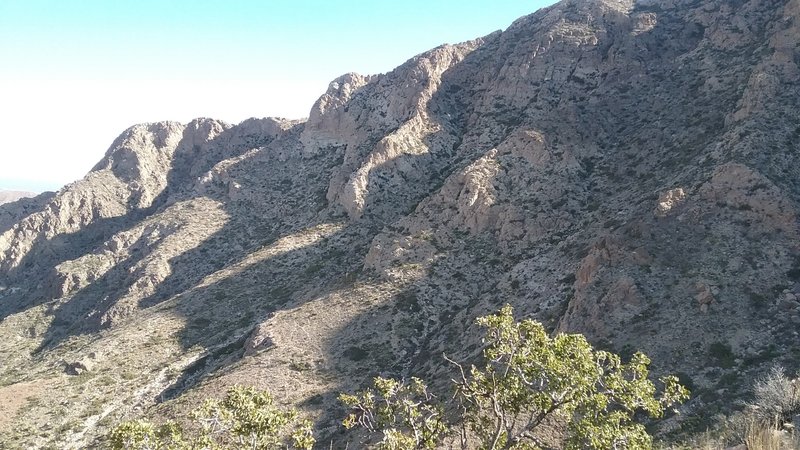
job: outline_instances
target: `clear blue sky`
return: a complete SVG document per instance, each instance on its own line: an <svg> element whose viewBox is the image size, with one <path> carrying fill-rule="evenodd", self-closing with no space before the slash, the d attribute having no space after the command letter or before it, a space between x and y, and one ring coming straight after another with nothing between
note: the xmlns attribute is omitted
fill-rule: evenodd
<svg viewBox="0 0 800 450"><path fill-rule="evenodd" d="M201 115L236 122L252 116L304 117L330 80L345 72L380 73L390 70L414 55L438 45L471 39L506 27L515 19L554 2L550 0L525 1L497 0L492 1L408 0L402 2L278 0L245 1L175 0L0 0L0 134L0 188L53 189L79 178L100 159L110 143L124 128L137 122L165 120L188 121Z"/></svg>

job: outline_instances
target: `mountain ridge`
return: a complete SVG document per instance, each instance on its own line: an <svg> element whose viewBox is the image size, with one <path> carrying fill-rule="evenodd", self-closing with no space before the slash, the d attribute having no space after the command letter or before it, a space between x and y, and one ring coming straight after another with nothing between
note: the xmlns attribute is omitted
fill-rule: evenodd
<svg viewBox="0 0 800 450"><path fill-rule="evenodd" d="M33 192L26 191L8 190L4 190L0 189L0 205L17 201L18 200L26 198L35 197L37 194Z"/></svg>
<svg viewBox="0 0 800 450"><path fill-rule="evenodd" d="M339 439L334 405L337 392L358 388L374 374L435 376L447 373L436 356L443 352L467 361L481 350L473 320L508 302L523 316L536 318L553 330L584 333L595 344L624 354L639 349L652 356L654 372L681 371L700 392L664 428L691 431L700 419L730 407L721 397L744 398L749 381L775 363L797 370L797 325L800 321L797 158L798 45L799 1L565 1L519 19L503 32L422 53L385 75L341 75L313 106L307 121L252 118L235 126L211 119L136 125L123 132L87 177L45 197L0 206L0 337L0 395L24 383L31 393L0 432L6 446L89 446L112 423L144 413L172 416L237 382L269 387L281 402L300 405L325 439ZM91 369L77 376L64 373L78 361Z"/></svg>

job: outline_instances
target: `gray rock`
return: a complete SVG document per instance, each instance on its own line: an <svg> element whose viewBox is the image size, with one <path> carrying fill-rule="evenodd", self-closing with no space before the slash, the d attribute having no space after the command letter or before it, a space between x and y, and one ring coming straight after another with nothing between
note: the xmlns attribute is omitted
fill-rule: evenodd
<svg viewBox="0 0 800 450"><path fill-rule="evenodd" d="M85 359L80 361L69 363L68 362L66 366L65 371L68 375L72 375L76 376L86 372L89 372L93 370L96 364L90 359Z"/></svg>

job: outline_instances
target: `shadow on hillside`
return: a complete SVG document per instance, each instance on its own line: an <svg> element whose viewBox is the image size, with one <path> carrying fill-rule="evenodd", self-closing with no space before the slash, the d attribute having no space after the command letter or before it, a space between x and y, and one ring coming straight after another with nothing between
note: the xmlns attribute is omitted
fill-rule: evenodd
<svg viewBox="0 0 800 450"><path fill-rule="evenodd" d="M231 331L245 333L270 312L300 300L302 290L314 285L323 286L359 269L370 241L383 227L405 213L438 186L457 156L456 150L463 120L467 113L456 105L439 102L431 117L448 116L442 123L442 130L427 137L425 142L439 153L432 155L404 155L388 163L388 168L375 168L371 180L379 179L381 170L391 171L394 164L414 168L421 185L409 193L395 188L371 189L365 217L317 243L268 258L237 274L230 275L214 274L224 268L231 267L279 239L299 233L312 226L341 220L341 216L328 206L325 197L332 169L341 163L343 149L339 148L310 159L297 155L288 162L262 155L237 164L263 164L263 171L248 166L248 171L262 176L256 179L237 179L243 191L255 192L264 197L230 201L225 192L207 194L222 204L230 219L223 227L197 246L169 260L170 275L155 286L153 292L136 305L117 305L127 288L138 281L130 274L134 267L146 260L147 254L135 254L53 309L54 322L45 334L41 350L54 347L70 336L95 332L109 313L124 316L126 309L157 308L166 300L172 300L170 306L187 318L187 325L179 339L185 348L198 345L211 349L229 344ZM211 167L189 173L173 171L169 176L171 189L148 216L165 209L167 198L171 204L191 199L196 194L176 191L175 186L191 185L191 178ZM95 246L130 222L129 218L119 218L119 227L98 227L109 232L88 240L85 248ZM382 136L393 130L382 130L363 145L371 149ZM81 256L76 252L52 258L55 263ZM441 148L441 136L457 141L451 148ZM198 286L208 277L213 280L215 276L225 278L205 286ZM223 323L222 318L230 316L235 308L236 323ZM384 203L401 206L395 209L380 209L373 206ZM448 97L467 95L450 88ZM247 148L230 151L228 157ZM230 172L236 179L237 168L233 167Z"/></svg>
<svg viewBox="0 0 800 450"><path fill-rule="evenodd" d="M0 306L0 318L52 301L60 295L63 281L58 276L54 268L60 264L100 250L105 242L116 234L130 229L174 204L190 200L200 195L192 190L197 177L211 169L217 162L211 149L220 142L231 144L225 148L225 158L236 157L253 148L269 144L273 140L271 136L238 135L238 125L222 132L211 140L202 144L196 144L192 129L189 125L175 151L173 168L167 175L167 186L147 208L134 209L122 216L95 220L76 233L60 234L49 240L40 237L23 259L18 267L9 273L9 278L16 283L31 286L29 291L21 293L16 301L3 301ZM134 267L150 256L135 244L128 250L133 250L131 255L84 288L74 293L69 293L65 301L53 306L49 313L54 316L53 322L45 333L39 351L52 347L71 335L96 332L104 314L108 312L125 293L125 289L137 281L131 274ZM45 279L46 286L34 286L27 280ZM224 264L224 261L216 261L214 265Z"/></svg>
<svg viewBox="0 0 800 450"><path fill-rule="evenodd" d="M231 219L223 228L194 248L170 260L171 274L156 286L154 292L137 304L122 307L156 308L170 300L169 306L186 319L186 325L178 337L184 349L200 345L207 350L207 355L184 370L175 383L161 394L163 399L174 398L219 369L234 363L241 357L243 340L269 313L307 300L306 291L317 289L324 290L346 276L359 271L370 242L375 235L440 186L445 176L457 166L471 162L473 156L487 150L506 136L503 130L482 148L464 147L460 138L464 134L474 92L464 87L473 68L492 58L491 52L472 52L445 77L434 99L430 102L428 114L442 131L427 137L425 142L436 151L429 156L402 156L374 170L370 180L379 178L382 170L391 171L397 164L417 168L420 172L414 176L420 185L409 194L406 186L399 185L389 189L370 189L365 217L317 243L262 260L244 270L200 287L199 283L221 269L232 266L280 238L301 232L305 228L339 218L316 210L327 207L325 199L330 170L341 161L341 148L322 156L323 162L310 164L318 173L308 173L303 161L293 160L280 171L268 166L260 174L274 174L274 179L250 181L264 183L262 189L281 200L278 205L255 201L246 202L228 201L223 194L215 199L224 203ZM53 325L46 331L41 350L52 348L71 336L95 332L104 316L115 308L128 286L137 281L130 276L130 270L148 256L140 254L125 261L54 309ZM117 227L97 226L107 233L87 240L87 246L96 248L105 238L131 224L132 220L120 219ZM177 202L191 199L192 195L171 190L155 205L162 211L167 199ZM169 177L171 187L190 185L192 174L174 171ZM51 259L56 262L72 259L80 254L64 254ZM292 212L286 218L270 212L270 207ZM382 210L374 205L403 205L395 210ZM248 224L273 221L266 227L254 229ZM454 141L452 148L439 148L444 141ZM510 117L523 111L503 111ZM373 147L380 135L376 138L366 144ZM498 60L495 72L503 65ZM267 166L278 161L266 160Z"/></svg>
<svg viewBox="0 0 800 450"><path fill-rule="evenodd" d="M188 327L181 341L187 348L194 345L215 346L227 338L201 331L197 337L198 326L205 327L204 323L216 323L218 318L231 315L234 306L225 307L224 293L214 293L207 303L196 299L209 291L194 286L218 271L242 261L252 253L268 247L280 238L292 235L317 224L340 221L342 217L332 217L318 213L326 207L325 192L330 169L340 161L340 155L333 153L308 161L263 157L246 159L239 163L248 166L240 171L265 176L254 180L239 179L241 190L259 194L245 200L229 200L227 186L213 188L203 195L220 203L229 219L224 226L195 247L168 260L170 275L152 288L152 293L134 304L120 304L130 288L149 275L139 266L146 265L160 242L134 243L129 250L137 250L104 274L48 311L54 317L51 326L45 331L39 351L55 347L71 336L94 333L106 325L110 319L121 321L139 309L153 308L181 293L173 304L187 319ZM177 172L170 174L171 191L164 193L152 210L140 211L116 218L97 222L78 233L57 237L46 245L36 246L20 269L21 275L33 262L42 261L41 252L52 252L50 246L58 245L63 251L47 255L47 265L54 265L83 256L86 248L95 249L114 234L138 225L141 220L152 220L154 224L160 224L158 214L181 202L189 202L200 194L178 190L174 187L192 185L193 173ZM300 249L303 255L308 254L308 261L290 252L258 263L267 265L278 279L298 271L310 275L315 271L305 267L323 264L316 261L319 246ZM253 312L244 306L247 317L242 323L259 319L267 312L288 301L288 297L299 285L279 287L273 284L263 301L254 303ZM38 296L38 301L15 305L4 313L11 314L48 301L51 296ZM254 272L250 270L237 279L239 284L255 283L263 286L270 278L256 277L248 279ZM319 173L306 173L307 164L317 169ZM352 249L338 249L339 254L349 253ZM242 153L246 146L227 153ZM196 308L186 301L199 303ZM198 172L209 170L210 164ZM273 166L283 164L285 170ZM251 187L245 182L259 183ZM13 305L6 301L0 305Z"/></svg>
<svg viewBox="0 0 800 450"><path fill-rule="evenodd" d="M383 227L391 224L399 216L367 215L361 221L353 222L323 242L261 261L245 270L197 289L190 289L176 297L177 309L188 321L180 336L185 348L200 344L207 350L205 356L184 370L173 384L161 393L160 400L174 399L209 377L222 373L242 359L244 343L254 326L274 311L293 307L310 299L309 292L319 297L349 290L348 285L336 282L358 269L371 240ZM464 280L454 276L449 281L453 286L453 302L445 307L434 303L424 281L411 284L382 304L371 307L352 318L327 344L325 351L336 364L323 374L336 385L324 396L330 411L337 392L360 388L375 374L404 377L414 374L440 375L440 379L449 380L449 368L441 361L441 352L447 353L462 361L468 361L479 353L478 332L472 327L475 316L491 312L507 301L525 311L521 298L498 298L491 282L474 292L469 292ZM618 110L601 104L558 111L552 120L536 124L536 129L548 129L548 135L558 135L552 131L588 123L571 144L576 147L586 142L607 142L623 121L631 120L626 126L640 128L638 143L609 143L608 151L641 147L648 151L660 145L658 139L648 140L650 125L635 117L633 105L652 110L661 108L661 101L627 86L628 79L617 78L604 94L611 95L615 83L633 91ZM470 82L458 67L478 66L497 54L496 72L511 52L499 50L490 44L468 56L445 80L430 106L429 115L435 120L446 115L459 136L464 133L464 118L471 114L466 96L480 94L467 92L460 83ZM685 124L695 112L709 128L708 132L686 137L686 154L700 151L719 125L720 111L710 111L700 95L693 91L673 101L683 106L660 114L664 121L674 125ZM697 35L673 48L659 48L673 44L658 38L679 23L663 21L641 43L650 51L663 51L667 59L686 51L699 40ZM464 156L478 154L498 144L508 132L501 131L481 148L454 148L455 153L440 160L442 174L452 170ZM498 110L491 119L510 129L521 124L528 104L516 109ZM551 83L540 100L545 107L563 107L556 83ZM368 206L393 201L400 192L370 191ZM675 156L674 148L658 149L651 171L657 169L661 161ZM627 35L625 29L597 48L611 58L614 47L613 38ZM414 200L418 201L436 188L442 179L434 176ZM202 250L195 250L174 261L176 265L191 264ZM497 280L496 268L487 267L475 272L489 280ZM337 420L325 414L316 428L330 430ZM619 164L612 173L596 175L609 178L618 177L629 167ZM642 181L630 178L613 180L617 187ZM153 305L170 296L170 291L147 300ZM611 155L606 161L624 163L624 155ZM569 79L561 83L583 84L583 80ZM342 436L321 436L322 442ZM298 230L289 230L278 233L284 237ZM231 307L237 309L235 317L230 314ZM435 387L444 391L446 382ZM479 267L481 260L477 258L472 263ZM498 74L488 71L488 77Z"/></svg>
<svg viewBox="0 0 800 450"><path fill-rule="evenodd" d="M6 317L51 301L59 297L63 280L58 277L55 267L64 262L73 260L87 254L86 249L95 249L116 233L126 230L130 225L147 217L153 211L147 210L137 210L123 216L96 220L77 232L68 234L60 234L48 240L40 235L18 266L7 274L8 283L25 287L16 297L0 302L0 320ZM41 285L41 280L45 280L45 285Z"/></svg>
<svg viewBox="0 0 800 450"><path fill-rule="evenodd" d="M522 298L500 298L496 283L509 267L492 267L486 263L492 257L477 250L465 257L474 273L464 278L455 264L448 273L430 274L409 285L382 304L374 306L352 318L327 344L326 354L338 363L329 372L319 375L336 380L338 386L326 395L328 411L340 411L335 399L339 392L362 388L374 376L430 376L436 392L450 394L449 381L455 373L442 357L443 352L459 361L471 362L480 355L480 332L474 322L476 317L494 312L505 303L511 303L520 314L534 316L537 305L524 304ZM538 91L529 103L519 105L511 99L487 99L481 91L466 92L465 86L482 86L481 80L496 78L502 83L504 66L514 53L536 51L524 48L503 48L498 41L489 41L444 75L442 85L430 103L428 112L431 117L452 117L463 138L473 128L483 130L500 129L495 135L471 136L467 145L483 145L479 148L458 147L458 154L467 160L497 146L516 128L524 125L543 130L558 143L560 131L573 136L571 144L577 148L587 143L606 140L608 131L618 129L621 114L636 114L631 111L616 111L604 104L583 105L581 99L562 97L564 85L573 85L575 91L585 90L586 99L593 94L594 87L571 75L565 80L536 83ZM669 20L658 21L654 29L637 37L642 51L658 52L666 62L694 48L702 36L702 26ZM609 10L607 20L623 25L611 31L593 52L603 53L599 60L613 59L617 40L630 39L629 29L631 18ZM691 102L690 110L699 109L699 115L708 115L711 129L720 122L720 112L712 110L698 98L687 95L682 101ZM452 294L450 303L441 305L442 294L429 291L438 286L427 283L426 277L436 277ZM648 69L640 68L631 73L615 75L611 82L626 86L631 78L643 75ZM626 102L631 106L641 105L646 98L651 109L661 108L661 102L643 94L640 99L634 95ZM323 414L316 429L334 429L342 418ZM518 27L506 42L537 44L524 34L527 30ZM474 119L476 98L492 106L492 113ZM676 29L683 30L686 38L678 42L662 38ZM343 440L343 435L332 434L320 437L320 442ZM674 119L680 124L687 120L680 112ZM634 124L644 119L631 117ZM646 131L648 123L641 123L641 128ZM558 274L552 283L560 284ZM446 259L436 264L449 264ZM587 128L575 131L582 124ZM695 145L692 150L703 148Z"/></svg>
<svg viewBox="0 0 800 450"><path fill-rule="evenodd" d="M4 233L13 227L17 223L29 215L38 211L50 200L55 196L56 192L46 191L34 197L22 198L15 201L0 205L0 234Z"/></svg>
<svg viewBox="0 0 800 450"><path fill-rule="evenodd" d="M212 195L223 204L231 220L198 246L169 260L171 274L156 286L153 293L135 305L123 305L135 309L170 308L187 321L177 337L183 348L204 347L206 355L182 371L175 382L160 394L160 400L170 400L243 358L243 344L255 326L275 311L293 307L310 299L310 292L319 297L348 287L342 281L359 272L370 243L377 234L441 185L445 175L501 142L523 119L528 105L496 111L496 116L487 119L498 123L496 134L468 147L461 143L476 96L484 95L464 86L480 86L473 69L493 63L480 78L497 76L511 52L491 42L472 53L444 75L441 86L429 105L428 116L456 143L429 156L404 155L374 170L375 177L399 164L423 168L416 177L423 184L410 194L402 189L371 189L366 202L367 214L324 239L249 263L242 271L218 273L221 269L230 269L282 238L300 234L314 226L341 220L341 215L324 200L331 170L342 161L342 149L336 149L314 161L291 159L281 167L278 159L247 160L241 164L263 164L263 170L248 169L264 178L241 180L241 189L260 193L264 198L229 200L226 193ZM461 347L457 340L445 341L443 349L431 339L440 331L458 336L471 324L476 298L464 297L440 311L433 322L421 314L407 315L409 323L393 323L395 307L424 308L427 301L416 283L393 297L388 303L352 319L325 351L353 364L335 367L331 375L342 391L355 387L376 372L403 376L439 357L436 349L470 357L478 347ZM137 281L129 276L130 269L147 257L144 253L122 263L51 311L55 320L44 336L42 350L54 347L70 336L96 332L100 319L116 307L126 288ZM407 335L409 353L374 354L369 350L344 354L349 348L375 344L376 348L385 348L385 340L371 342L360 325L371 321L375 324L367 331L396 330L401 324ZM194 173L177 172L170 174L170 186L188 186ZM123 230L132 221L120 219L120 224L97 225L105 232ZM195 194L169 191L168 199L178 201L190 200ZM447 140L434 134L425 140L432 148ZM99 245L107 235L87 236L87 245ZM77 256L67 252L50 258L54 261L64 261ZM380 204L403 206L393 211L373 207ZM387 314L371 314L381 308L388 308ZM163 211L166 198L157 205ZM566 124L549 125L555 129ZM230 172L235 180L235 167Z"/></svg>
<svg viewBox="0 0 800 450"><path fill-rule="evenodd" d="M431 113L431 117L448 114L450 122L442 121L441 132L426 137L425 142L433 150L431 155L403 155L372 170L370 180L385 180L382 171L391 171L396 166L419 167L420 186L415 190L371 187L364 216L358 220L349 222L338 232L314 244L263 260L237 273L200 288L188 289L174 298L176 308L188 321L181 337L184 348L200 345L209 350L206 355L186 369L173 384L162 392L160 401L175 398L209 376L240 361L244 353L243 344L256 325L264 320L271 312L295 306L302 302L328 295L347 288L360 271L371 241L385 226L395 221L441 185L446 174L451 172L460 157L456 152L462 125L455 117L466 116L467 111L456 112L451 105L446 105L446 112L439 103L439 110ZM173 269L182 261L190 266L204 250L198 247L173 261ZM321 198L328 187L328 177L323 177L316 186L306 183L306 189L317 189L310 198ZM303 221L306 229L330 220L331 216L327 213L312 221ZM151 305L164 299L168 294L149 298L142 304ZM285 228L279 235L284 238L301 230ZM456 141L452 148L442 148L441 142ZM393 209L380 208L382 204L401 205ZM198 273L193 280L201 278Z"/></svg>

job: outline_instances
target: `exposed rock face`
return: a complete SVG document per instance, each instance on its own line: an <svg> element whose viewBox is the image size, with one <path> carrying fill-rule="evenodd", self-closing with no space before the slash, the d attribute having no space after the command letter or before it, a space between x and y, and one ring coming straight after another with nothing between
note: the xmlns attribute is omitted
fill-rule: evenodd
<svg viewBox="0 0 800 450"><path fill-rule="evenodd" d="M280 400L303 406L325 436L332 435L338 420L329 413L337 392L357 388L376 373L448 377L437 354L468 360L480 351L474 319L510 302L520 316L536 317L554 331L585 333L594 343L624 354L640 349L652 357L654 372L684 372L703 392L722 392L729 401L746 394L747 382L775 363L797 370L800 315L800 249L798 231L800 111L800 3L796 0L689 1L567 0L515 21L507 30L461 44L443 46L417 56L386 75L347 74L333 81L305 122L255 118L235 126L212 120L138 125L124 132L90 174L56 193L0 207L0 376L5 384L52 378L58 397L44 395L0 431L0 447L89 446L107 424L148 411L172 415L236 382L268 387ZM85 376L92 390L60 379L61 361L77 361L93 351L104 355ZM693 398L675 424L727 405L707 394ZM71 418L80 418L84 427L56 433ZM13 424L26 424L45 431L30 434Z"/></svg>
<svg viewBox="0 0 800 450"><path fill-rule="evenodd" d="M671 189L659 195L657 207L655 213L657 217L665 217L671 210L684 201L686 194L682 188L674 188L676 189Z"/></svg>
<svg viewBox="0 0 800 450"><path fill-rule="evenodd" d="M72 375L76 376L91 371L95 366L94 362L90 359L84 359L84 360L73 362L66 365L65 371L68 375Z"/></svg>

